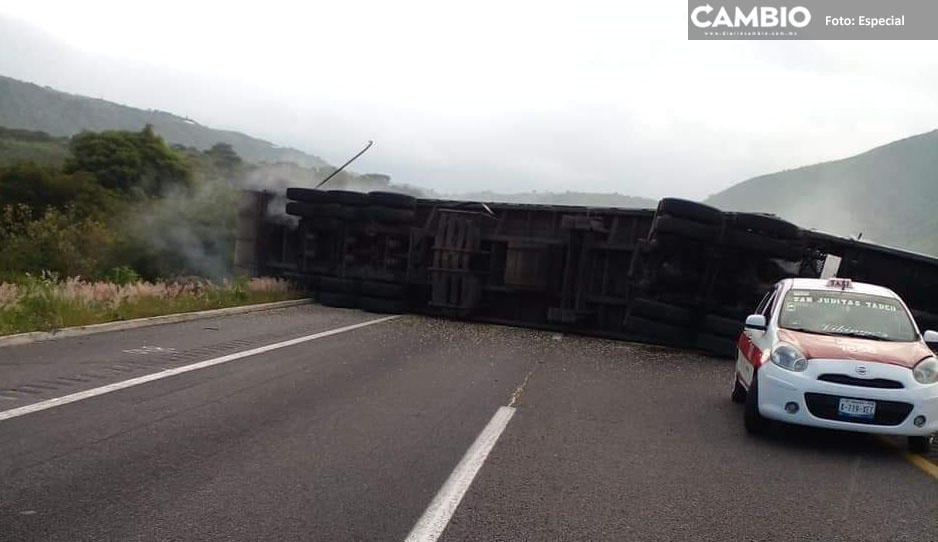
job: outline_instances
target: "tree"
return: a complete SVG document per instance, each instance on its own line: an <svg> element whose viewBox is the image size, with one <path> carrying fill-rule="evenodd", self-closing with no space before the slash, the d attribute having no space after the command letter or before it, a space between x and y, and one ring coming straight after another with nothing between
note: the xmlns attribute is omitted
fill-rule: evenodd
<svg viewBox="0 0 938 542"><path fill-rule="evenodd" d="M93 174L86 172L64 173L57 168L26 162L0 168L0 203L26 206L34 218L41 216L49 206L61 210L71 206L80 216L103 216L113 209L115 202L114 196L101 186Z"/></svg>
<svg viewBox="0 0 938 542"><path fill-rule="evenodd" d="M126 194L141 194L147 196L160 196L178 187L188 188L191 180L191 169L181 157L167 146L163 139L154 133L152 126L148 125L139 132L121 131L83 132L73 137L70 144L72 155L65 163L63 169L67 174L82 171L92 173L103 187Z"/></svg>
<svg viewBox="0 0 938 542"><path fill-rule="evenodd" d="M224 143L216 143L205 153L212 159L215 166L222 170L227 171L233 170L242 164L242 159L233 148L230 144Z"/></svg>
<svg viewBox="0 0 938 542"><path fill-rule="evenodd" d="M5 255L0 260L0 281L16 278L23 273L39 273L45 271L52 271L63 277L76 276L92 277L100 276L101 270L111 267L115 234L101 222L93 218L81 216L72 206L64 209L47 208L37 216L25 205L1 205L0 210L0 254Z"/></svg>

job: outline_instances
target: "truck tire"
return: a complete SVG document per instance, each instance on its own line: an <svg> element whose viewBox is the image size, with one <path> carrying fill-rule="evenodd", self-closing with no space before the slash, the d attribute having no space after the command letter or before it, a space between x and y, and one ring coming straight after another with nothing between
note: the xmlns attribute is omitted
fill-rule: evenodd
<svg viewBox="0 0 938 542"><path fill-rule="evenodd" d="M690 309L658 301L641 298L637 298L632 300L628 307L629 314L639 317L675 325L682 326L689 324L693 320L694 312Z"/></svg>
<svg viewBox="0 0 938 542"><path fill-rule="evenodd" d="M406 312L406 302L402 299L392 299L372 297L362 297L360 300L360 308L369 312L389 314L400 314Z"/></svg>
<svg viewBox="0 0 938 542"><path fill-rule="evenodd" d="M318 298L320 304L331 307L344 308L358 308L358 298L355 294L320 291Z"/></svg>
<svg viewBox="0 0 938 542"><path fill-rule="evenodd" d="M652 231L652 235L667 234L708 242L714 242L719 238L720 231L716 226L708 225L689 219L671 216L659 216L653 221Z"/></svg>
<svg viewBox="0 0 938 542"><path fill-rule="evenodd" d="M624 319L623 328L627 331L650 338L657 339L669 345L680 345L684 344L687 332L684 328L647 319L631 315L629 315Z"/></svg>
<svg viewBox="0 0 938 542"><path fill-rule="evenodd" d="M705 317L702 322L701 327L705 332L724 338L729 338L734 340L738 338L744 327L744 323L735 319L726 318L711 314Z"/></svg>
<svg viewBox="0 0 938 542"><path fill-rule="evenodd" d="M773 215L750 213L737 213L732 216L731 224L737 228L763 234L768 235L782 239L799 239L802 235L803 231L797 226Z"/></svg>
<svg viewBox="0 0 938 542"><path fill-rule="evenodd" d="M401 284L372 281L363 281L361 284L361 294L368 297L388 299L403 299L405 292L405 287Z"/></svg>
<svg viewBox="0 0 938 542"><path fill-rule="evenodd" d="M327 193L328 202L349 206L367 206L370 202L367 194L359 192L344 190L329 190Z"/></svg>
<svg viewBox="0 0 938 542"><path fill-rule="evenodd" d="M736 341L720 336L703 333L698 335L695 341L695 346L699 349L724 358L734 358L737 350Z"/></svg>
<svg viewBox="0 0 938 542"><path fill-rule="evenodd" d="M328 203L321 206L321 210L322 216L327 217L335 218L343 220L354 220L356 217L356 212L355 208L337 203Z"/></svg>
<svg viewBox="0 0 938 542"><path fill-rule="evenodd" d="M692 201L675 198L664 198L659 201L657 212L660 215L664 215L683 218L702 223L716 226L721 225L724 219L724 213L718 209L707 205Z"/></svg>
<svg viewBox="0 0 938 542"><path fill-rule="evenodd" d="M344 222L338 218L317 216L315 217L306 217L305 219L308 223L310 229L322 231L336 231L341 229Z"/></svg>
<svg viewBox="0 0 938 542"><path fill-rule="evenodd" d="M319 216L322 216L322 205L303 202L287 202L285 208L285 212L290 215L306 218L311 218Z"/></svg>
<svg viewBox="0 0 938 542"><path fill-rule="evenodd" d="M800 244L740 230L731 229L726 232L725 240L728 246L747 252L751 252L769 257L792 261L801 260L804 254L804 249Z"/></svg>
<svg viewBox="0 0 938 542"><path fill-rule="evenodd" d="M395 192L381 191L373 191L368 193L368 197L372 205L400 209L405 209L412 210L416 208L417 200L415 197L405 194Z"/></svg>
<svg viewBox="0 0 938 542"><path fill-rule="evenodd" d="M369 219L379 222L399 224L402 223L413 223L415 219L415 211L408 209L396 208L380 206L369 206L365 211L365 216Z"/></svg>
<svg viewBox="0 0 938 542"><path fill-rule="evenodd" d="M327 191L304 188L287 188L286 193L287 200L288 199L300 202L313 203L326 203L328 200Z"/></svg>
<svg viewBox="0 0 938 542"><path fill-rule="evenodd" d="M356 280L345 278L322 276L319 283L319 287L322 292L339 293L353 294L356 295L359 293L360 283Z"/></svg>
<svg viewBox="0 0 938 542"><path fill-rule="evenodd" d="M299 289L308 293L310 298L314 298L314 294L319 288L319 276L302 273L295 273L289 272L283 274L282 277L289 280Z"/></svg>

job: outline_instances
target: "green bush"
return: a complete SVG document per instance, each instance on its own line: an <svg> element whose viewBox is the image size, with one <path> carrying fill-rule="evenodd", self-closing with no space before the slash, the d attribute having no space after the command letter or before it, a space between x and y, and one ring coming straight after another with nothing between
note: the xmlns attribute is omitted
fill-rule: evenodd
<svg viewBox="0 0 938 542"><path fill-rule="evenodd" d="M228 145L217 145L205 153L196 149L172 150L148 127L138 132L123 131L85 132L70 139L71 154L62 169L25 162L0 167L0 281L49 270L64 276L80 276L93 279L106 278L115 283L130 283L142 277L148 280L188 275L222 278L230 275L233 258L237 191L234 187L249 168Z"/></svg>
<svg viewBox="0 0 938 542"><path fill-rule="evenodd" d="M54 273L44 272L39 275L25 274L18 283L21 293L15 305L2 311L2 320L3 324L0 328L0 334L4 329L21 330L49 330L59 328L61 323L55 292L57 278Z"/></svg>
<svg viewBox="0 0 938 542"><path fill-rule="evenodd" d="M67 207L72 208L76 214L100 218L116 212L119 201L115 195L101 186L93 174L86 172L64 173L57 168L25 162L0 168L0 201L7 205L23 205L28 207L32 216L37 217L50 207L61 210Z"/></svg>
<svg viewBox="0 0 938 542"><path fill-rule="evenodd" d="M106 279L110 282L120 285L125 285L139 282L141 279L140 275L131 267L126 265L120 265L109 270L106 275Z"/></svg>
<svg viewBox="0 0 938 542"><path fill-rule="evenodd" d="M74 208L68 207L63 210L48 208L37 218L33 218L31 210L22 205L0 207L0 252L6 256L0 260L0 280L7 279L26 273L37 275L46 270L65 276L81 276L96 278L109 266L116 235L101 222L85 216Z"/></svg>

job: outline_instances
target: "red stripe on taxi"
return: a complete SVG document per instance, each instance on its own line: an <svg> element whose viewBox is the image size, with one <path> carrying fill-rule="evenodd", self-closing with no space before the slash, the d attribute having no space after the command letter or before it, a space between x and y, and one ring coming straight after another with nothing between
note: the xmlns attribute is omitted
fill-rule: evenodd
<svg viewBox="0 0 938 542"><path fill-rule="evenodd" d="M762 363L762 352L755 343L752 342L751 338L744 333L743 332L740 336L737 347L750 364L755 368L759 368Z"/></svg>

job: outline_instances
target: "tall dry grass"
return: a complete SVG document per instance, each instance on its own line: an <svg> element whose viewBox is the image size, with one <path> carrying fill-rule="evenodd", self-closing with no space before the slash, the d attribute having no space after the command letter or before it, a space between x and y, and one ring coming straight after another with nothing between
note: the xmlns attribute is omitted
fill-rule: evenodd
<svg viewBox="0 0 938 542"><path fill-rule="evenodd" d="M64 327L151 316L284 300L301 297L288 281L272 278L238 279L216 283L201 279L190 279L174 282L148 282L142 281L125 284L96 281L85 281L78 277L60 280L49 273L38 277L28 275L19 283L0 283L0 335L38 330L49 331Z"/></svg>

